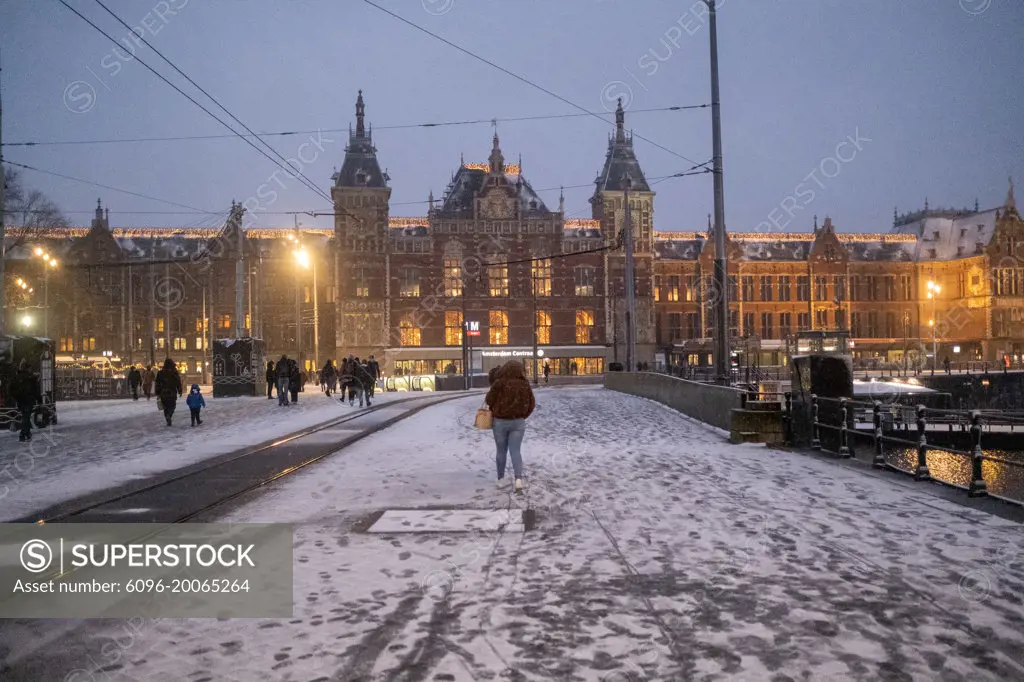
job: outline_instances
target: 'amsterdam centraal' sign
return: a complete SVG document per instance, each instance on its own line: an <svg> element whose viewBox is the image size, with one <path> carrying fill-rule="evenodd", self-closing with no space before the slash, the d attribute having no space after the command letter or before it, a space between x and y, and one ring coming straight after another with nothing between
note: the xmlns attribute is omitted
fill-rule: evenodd
<svg viewBox="0 0 1024 682"><path fill-rule="evenodd" d="M482 357L499 358L528 357L533 357L533 352L528 350L503 350L499 351L489 350L484 350L480 352ZM544 353L543 349L537 349L537 357L543 357Z"/></svg>

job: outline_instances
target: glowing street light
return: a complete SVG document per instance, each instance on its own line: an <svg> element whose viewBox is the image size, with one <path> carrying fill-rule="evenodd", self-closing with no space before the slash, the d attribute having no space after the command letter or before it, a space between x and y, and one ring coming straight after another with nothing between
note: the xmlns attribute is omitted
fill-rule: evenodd
<svg viewBox="0 0 1024 682"><path fill-rule="evenodd" d="M25 328L30 327L32 323L32 319L31 316L26 314L22 319L22 323Z"/></svg>
<svg viewBox="0 0 1024 682"><path fill-rule="evenodd" d="M42 256L44 253L43 249L39 247L36 247L34 251L35 255L38 256Z"/></svg>
<svg viewBox="0 0 1024 682"><path fill-rule="evenodd" d="M935 368L937 363L937 337L935 325L936 309L936 300L942 288L932 280L927 281L927 297L932 303L932 314L933 318L929 320L929 326L932 330L933 341L932 366L932 374L934 375Z"/></svg>
<svg viewBox="0 0 1024 682"><path fill-rule="evenodd" d="M295 251L295 255L296 259L301 266L307 269L309 268L311 263L309 253L303 248Z"/></svg>

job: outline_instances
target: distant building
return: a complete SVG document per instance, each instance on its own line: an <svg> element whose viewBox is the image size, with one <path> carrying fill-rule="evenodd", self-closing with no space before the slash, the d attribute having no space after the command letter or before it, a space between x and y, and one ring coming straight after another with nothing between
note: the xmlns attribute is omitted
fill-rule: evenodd
<svg viewBox="0 0 1024 682"><path fill-rule="evenodd" d="M474 323L475 367L483 370L514 357L530 363L534 342L555 373L601 373L610 361L625 361L624 254L617 241L625 223L626 182L633 216L636 262L638 361L709 365L712 350L714 242L710 222L705 232L654 232L654 194L636 157L621 105L592 197L592 219L567 220L562 199L556 209L548 206L525 178L521 164L508 164L495 131L487 163L460 163L439 200L429 195L427 216L410 218L390 216L390 180L379 164L361 91L356 104L356 124L331 189L336 215L334 230L300 229L297 235L316 266L317 282L294 258L296 231L286 228L243 231L244 319L235 319L235 266L240 228L234 220L219 228L114 228L100 205L90 227L8 232L9 277L32 281L34 293L14 292L7 309L8 329L42 335L44 316L62 357L102 357L103 352L140 363L174 356L191 375L200 373L212 339L250 333L265 339L269 357L301 354L306 366L347 355L376 355L388 374L461 371L464 323ZM906 353L930 355L934 331L938 360L1024 361L1024 233L1011 182L1005 205L991 210L928 210L895 218L889 233L840 233L829 217L808 233L728 233L730 329L737 362L764 365L784 363L799 330L850 329L859 362L898 362ZM61 266L49 272L33 253L38 247L59 258ZM33 311L31 328L20 329L24 311ZM319 358L314 358L314 327L319 331Z"/></svg>

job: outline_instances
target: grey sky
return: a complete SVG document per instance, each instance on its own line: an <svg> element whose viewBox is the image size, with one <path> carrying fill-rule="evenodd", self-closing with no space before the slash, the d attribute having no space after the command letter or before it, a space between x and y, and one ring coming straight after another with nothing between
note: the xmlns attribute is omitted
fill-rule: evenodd
<svg viewBox="0 0 1024 682"><path fill-rule="evenodd" d="M886 231L895 205L906 211L923 205L992 206L1003 201L1009 174L1024 180L1024 4L1018 0L721 0L719 21L727 226L734 231L764 229L772 218L784 230L809 231L813 214L830 215L841 231ZM256 131L345 128L353 121L356 91L362 87L380 159L392 177L392 216L424 215L429 190L439 197L460 159L485 163L492 133L489 124L438 128L384 129L411 123L577 113L575 109L356 0L105 0L109 6ZM601 112L623 94L630 110L709 103L708 34L696 0L379 0L382 5L586 108ZM0 0L5 142L216 134L227 131L54 0ZM231 199L243 201L277 169L238 138L151 143L4 148L7 159L226 214ZM506 161L522 158L527 178L536 189L590 184L601 167L611 125L589 117L498 124ZM211 224L211 219L193 215L118 215L122 211L175 211L174 207L25 171L25 181L49 193L65 211L90 211L102 195L116 226ZM628 127L697 163L711 158L710 110L626 114ZM661 230L703 230L712 205L712 177L705 175L656 183L655 226ZM304 173L326 190L342 158L347 132L323 133L323 149L306 145ZM267 211L330 210L325 200L287 177ZM637 152L649 179L682 171L694 164L636 139ZM118 39L128 34L92 0L67 0ZM567 212L588 218L591 186L565 190ZM136 53L191 94L194 90L143 46ZM266 138L286 157L296 156L306 136ZM288 216L262 215L256 224L290 226ZM792 220L779 208L790 194L797 206ZM550 207L557 207L558 189L541 193ZM303 224L330 225L330 218L305 218ZM860 143L838 149L837 145L859 133ZM73 222L87 223L89 215L71 212Z"/></svg>

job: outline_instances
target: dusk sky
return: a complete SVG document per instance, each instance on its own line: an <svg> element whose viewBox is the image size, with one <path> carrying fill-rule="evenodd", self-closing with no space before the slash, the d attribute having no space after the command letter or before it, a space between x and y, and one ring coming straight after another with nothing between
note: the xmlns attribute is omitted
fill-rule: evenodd
<svg viewBox="0 0 1024 682"><path fill-rule="evenodd" d="M733 231L776 229L809 231L813 215L830 216L841 231L880 232L890 229L894 205L904 212L930 206L994 206L1003 203L1010 174L1024 183L1024 2L1016 0L719 0L726 227ZM460 161L486 162L491 143L491 124L390 128L421 123L576 114L581 110L473 58L359 0L104 0L109 7L256 132L321 130L323 150L306 144L303 172L326 192L343 155L357 91L362 88L381 164L391 174L393 216L424 216L428 191L439 197ZM639 110L710 103L708 29L700 0L375 0L390 10L592 112L613 111L616 97L623 96L629 128L675 154L636 138L636 152L656 192L655 221L658 230L704 230L713 204L711 175L657 180L712 158L710 109L644 112ZM4 143L224 134L229 132L55 0L0 0ZM184 209L25 170L24 182L48 193L76 224L87 224L98 196L111 210L111 226L216 225L232 201L251 198L278 168L238 138L216 139L3 148L5 159L215 212L211 215L159 213ZM570 217L590 217L588 198L603 161L612 120L587 116L497 123L503 151L510 164L522 157L525 176L553 210L563 185ZM93 0L66 0L219 116L227 117L112 18ZM287 211L330 211L329 203L294 179L285 178L274 202L263 202L256 226L292 226ZM286 157L294 157L313 134L264 138ZM330 226L332 218L303 216L302 224ZM794 218L779 208L789 195Z"/></svg>

